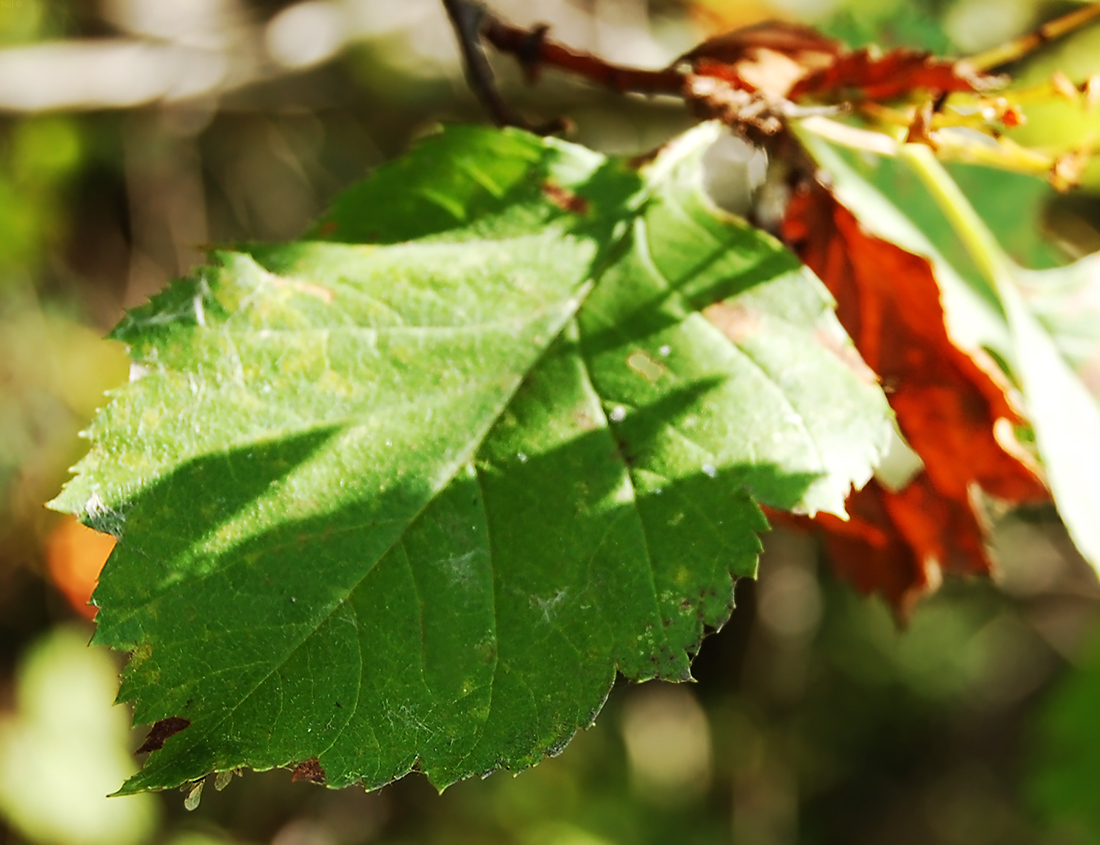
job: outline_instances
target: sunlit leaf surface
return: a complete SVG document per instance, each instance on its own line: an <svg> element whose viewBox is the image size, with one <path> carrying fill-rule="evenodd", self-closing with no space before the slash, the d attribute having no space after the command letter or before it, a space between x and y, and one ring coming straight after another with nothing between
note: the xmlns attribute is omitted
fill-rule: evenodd
<svg viewBox="0 0 1100 845"><path fill-rule="evenodd" d="M850 484L865 482L889 433L883 393L858 365L821 284L772 238L710 207L699 190L699 158L718 130L704 125L640 170L567 144L520 133L458 128L434 137L342 196L308 241L216 253L208 266L130 314L114 333L131 347L137 378L92 425L92 451L55 505L121 538L96 592L98 641L133 653L121 693L142 723L175 720L127 791L175 786L217 770L293 766L301 778L376 787L419 767L439 786L500 767L523 768L558 750L596 715L615 677L685 679L705 628L720 626L731 613L733 579L753 574L764 520L758 506L839 513Z"/></svg>

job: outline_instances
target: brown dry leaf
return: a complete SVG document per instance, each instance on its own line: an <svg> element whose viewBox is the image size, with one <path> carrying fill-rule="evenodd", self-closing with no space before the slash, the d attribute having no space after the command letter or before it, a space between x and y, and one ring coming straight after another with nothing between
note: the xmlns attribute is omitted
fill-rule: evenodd
<svg viewBox="0 0 1100 845"><path fill-rule="evenodd" d="M46 544L46 556L47 566L51 579L76 611L86 618L93 619L97 609L89 603L101 570L114 547L115 539L85 526L71 517L66 517L53 530Z"/></svg>
<svg viewBox="0 0 1100 845"><path fill-rule="evenodd" d="M923 462L926 470L898 494L873 486L849 500L854 521L818 520L832 532L831 545L844 555L837 567L859 586L883 592L901 611L933 582L928 569L933 562L947 572L984 573L990 569L982 540L985 533L970 501L975 487L1008 502L1040 501L1049 497L1042 481L1020 452L997 438L998 420L1021 422L994 367L983 368L971 355L954 345L947 333L938 288L929 261L864 231L855 217L817 182L794 194L783 225L783 238L828 287L838 302L837 315L863 358L882 380L902 433Z"/></svg>
<svg viewBox="0 0 1100 845"><path fill-rule="evenodd" d="M689 62L695 75L720 79L740 89L760 92L774 99L784 98L795 84L808 73L832 65L845 49L842 44L821 34L810 27L784 22L768 21L739 29L707 40L677 60L674 66Z"/></svg>
<svg viewBox="0 0 1100 845"><path fill-rule="evenodd" d="M901 491L894 493L874 479L846 502L850 517L848 522L824 513L811 521L825 530L825 547L834 570L865 593L878 593L888 600L901 620L906 620L917 600L938 588L944 570L957 574L988 575L991 566L985 546L983 531L968 502L946 497L934 488L925 472L921 472Z"/></svg>
<svg viewBox="0 0 1100 845"><path fill-rule="evenodd" d="M885 100L918 91L939 93L984 91L996 86L1000 79L975 72L965 61L936 58L925 52L901 48L883 54L874 48L864 48L851 52L840 42L822 35L810 27L778 21L768 21L711 38L677 60L673 67L689 63L695 75L720 79L739 89L760 93L772 99L796 100L808 95L824 98Z"/></svg>
<svg viewBox="0 0 1100 845"><path fill-rule="evenodd" d="M939 588L944 570L956 575L989 575L992 565L985 544L984 522L977 518L970 502L945 496L932 485L926 472L921 471L901 491L893 491L875 479L847 499L848 521L823 512L812 518L768 511L769 519L804 530L822 529L825 551L835 572L865 594L879 594L890 603L900 623L906 622L918 600Z"/></svg>
<svg viewBox="0 0 1100 845"><path fill-rule="evenodd" d="M1001 83L999 78L977 73L964 61L937 58L926 52L900 48L880 55L874 48L864 48L846 55L842 55L829 65L803 77L788 93L788 98L794 100L807 95L824 96L838 94L848 101L857 98L879 101L895 98L919 91L943 93L988 91Z"/></svg>

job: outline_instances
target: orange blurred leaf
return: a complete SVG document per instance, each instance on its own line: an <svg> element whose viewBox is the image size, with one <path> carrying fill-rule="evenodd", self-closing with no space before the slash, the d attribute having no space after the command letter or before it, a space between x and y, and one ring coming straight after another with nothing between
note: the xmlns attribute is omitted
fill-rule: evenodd
<svg viewBox="0 0 1100 845"><path fill-rule="evenodd" d="M51 579L76 611L88 619L94 618L96 610L89 602L97 582L100 571L114 547L115 539L85 526L72 517L66 517L51 533L46 543L47 566Z"/></svg>

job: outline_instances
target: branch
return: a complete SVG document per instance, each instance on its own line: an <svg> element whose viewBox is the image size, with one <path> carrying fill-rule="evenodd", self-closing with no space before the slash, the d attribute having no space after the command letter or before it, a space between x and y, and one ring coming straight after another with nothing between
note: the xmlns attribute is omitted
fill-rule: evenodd
<svg viewBox="0 0 1100 845"><path fill-rule="evenodd" d="M456 34L463 57L467 83L498 126L515 126L530 128L525 120L513 111L501 96L496 86L494 74L484 52L481 40L482 27L491 14L485 6L476 0L442 0Z"/></svg>
<svg viewBox="0 0 1100 845"><path fill-rule="evenodd" d="M1100 3L1093 3L1044 24L1034 31L1018 38L969 58L967 63L976 70L988 71L1020 59L1050 41L1059 38L1085 26L1100 17Z"/></svg>
<svg viewBox="0 0 1100 845"><path fill-rule="evenodd" d="M501 96L491 67L484 52L482 39L488 40L499 52L515 55L528 81L536 81L544 65L554 66L619 93L667 94L683 97L684 74L673 68L657 71L648 71L614 65L588 53L572 50L547 38L548 26L542 25L527 29L513 25L500 18L478 0L442 0L457 36L463 57L467 81L477 97L499 126L518 126L543 134L559 133L569 124L561 118L542 126L533 127L511 109Z"/></svg>
<svg viewBox="0 0 1100 845"><path fill-rule="evenodd" d="M543 66L551 66L570 72L617 93L663 94L682 97L685 74L675 67L654 71L619 66L582 51L575 51L547 38L548 27L541 25L529 30L507 23L489 12L484 21L482 31L485 38L500 52L514 55L523 68L528 81L536 81Z"/></svg>

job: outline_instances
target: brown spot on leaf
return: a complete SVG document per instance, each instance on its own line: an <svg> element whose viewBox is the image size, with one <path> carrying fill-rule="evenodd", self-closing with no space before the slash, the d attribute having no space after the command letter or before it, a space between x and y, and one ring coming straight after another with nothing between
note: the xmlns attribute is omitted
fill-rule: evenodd
<svg viewBox="0 0 1100 845"><path fill-rule="evenodd" d="M135 753L147 753L161 749L167 739L189 727L191 723L189 719L178 717L169 717L158 721L153 725L145 740Z"/></svg>
<svg viewBox="0 0 1100 845"><path fill-rule="evenodd" d="M573 412L572 418L576 425L583 431L590 431L596 429L598 425L597 421L588 412L586 408L581 407Z"/></svg>
<svg viewBox="0 0 1100 845"><path fill-rule="evenodd" d="M542 185L543 192L550 202L564 211L581 215L587 214L589 207L588 201L583 197L563 187L547 182Z"/></svg>
<svg viewBox="0 0 1100 845"><path fill-rule="evenodd" d="M296 765L292 771L291 782L296 782L305 780L313 783L322 784L326 781L326 775L317 758L311 758Z"/></svg>
<svg viewBox="0 0 1100 845"><path fill-rule="evenodd" d="M331 304L335 297L335 292L329 288L312 282L270 274L270 281L277 287L285 287L313 297L327 304Z"/></svg>
<svg viewBox="0 0 1100 845"><path fill-rule="evenodd" d="M702 313L712 324L725 334L728 339L734 343L739 343L755 335L759 330L761 319L760 313L744 307L722 303L717 303L704 309Z"/></svg>
<svg viewBox="0 0 1100 845"><path fill-rule="evenodd" d="M814 340L821 346L836 357L863 382L870 384L878 383L878 379L875 373L867 365L854 347L832 331L819 327L813 333Z"/></svg>

